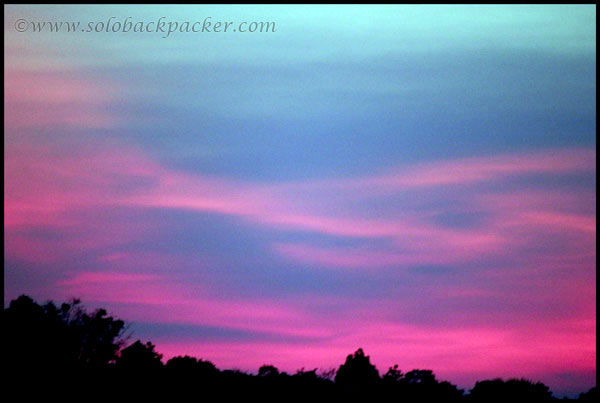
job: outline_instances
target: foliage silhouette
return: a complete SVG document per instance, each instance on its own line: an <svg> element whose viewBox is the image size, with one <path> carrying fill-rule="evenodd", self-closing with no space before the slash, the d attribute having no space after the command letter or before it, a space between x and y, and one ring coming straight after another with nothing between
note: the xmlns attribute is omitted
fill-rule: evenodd
<svg viewBox="0 0 600 403"><path fill-rule="evenodd" d="M212 362L209 361L199 360L193 357L187 356L176 356L167 361L165 367L169 373L176 374L177 376L188 375L196 377L213 378L218 375L219 371Z"/></svg>
<svg viewBox="0 0 600 403"><path fill-rule="evenodd" d="M370 388L377 384L380 380L379 373L375 366L370 363L370 358L364 354L363 348L359 348L355 353L347 356L345 363L340 366L335 377L335 383L342 386L352 389L357 389Z"/></svg>
<svg viewBox="0 0 600 403"><path fill-rule="evenodd" d="M161 359L163 356L154 350L155 346L150 342L143 344L139 339L136 342L122 350L116 361L116 368L123 371L124 370L134 372L154 372L160 370L163 366Z"/></svg>
<svg viewBox="0 0 600 403"><path fill-rule="evenodd" d="M139 340L127 346L123 337L125 326L123 321L109 317L103 308L88 313L77 299L57 306L52 302L41 305L24 295L12 301L1 313L4 326L3 361L6 385L15 388L20 384L20 393L31 389L30 385L38 386L41 391L55 390L62 394L69 393L79 401L84 400L92 390L96 398L115 400L140 400L161 398L177 401L198 390L216 392L225 400L236 398L244 400L250 395L286 400L290 398L315 400L366 399L370 401L435 402L505 402L509 401L546 402L554 399L547 385L522 379L478 381L468 395L449 382L439 382L432 370L416 369L403 373L396 364L380 377L379 372L361 348L350 354L339 368L321 371L300 369L292 375L279 371L274 365L262 365L255 375L236 370L219 370L212 362L188 356L173 357L163 365L162 356L151 342L143 343ZM597 401L597 392L595 387L579 396L579 401Z"/></svg>
<svg viewBox="0 0 600 403"><path fill-rule="evenodd" d="M5 368L18 371L25 370L43 371L70 370L74 371L85 370L97 370L106 368L114 362L117 357L117 353L124 343L122 336L125 322L111 318L103 308L89 313L82 308L78 299L57 307L52 301L40 306L29 297L24 295L10 302L9 307L3 310L4 337L3 354Z"/></svg>
<svg viewBox="0 0 600 403"><path fill-rule="evenodd" d="M279 370L275 367L271 365L264 365L259 368L258 372L258 376L263 377L275 377L279 375Z"/></svg>
<svg viewBox="0 0 600 403"><path fill-rule="evenodd" d="M382 379L384 383L384 384L389 385L391 386L396 385L404 378L404 375L401 370L398 369L398 364L393 365L395 366L389 368L387 372L383 375Z"/></svg>
<svg viewBox="0 0 600 403"><path fill-rule="evenodd" d="M579 396L579 400L586 401L598 401L597 387L592 387L591 389L586 392L580 394Z"/></svg>
<svg viewBox="0 0 600 403"><path fill-rule="evenodd" d="M470 401L475 402L505 402L513 400L521 400L531 402L544 402L552 400L552 394L547 386L540 382L534 383L525 379L511 379L504 381L501 379L488 380L480 381L476 383L469 396Z"/></svg>

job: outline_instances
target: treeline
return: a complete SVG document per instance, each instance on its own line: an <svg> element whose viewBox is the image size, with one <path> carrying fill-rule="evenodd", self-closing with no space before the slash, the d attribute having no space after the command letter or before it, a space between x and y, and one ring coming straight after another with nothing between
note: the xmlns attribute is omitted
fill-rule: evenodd
<svg viewBox="0 0 600 403"><path fill-rule="evenodd" d="M221 398L259 396L282 399L305 398L315 400L327 400L343 398L366 398L370 401L499 402L521 401L540 402L555 400L549 388L542 383L521 379L498 379L478 381L468 393L448 382L438 380L432 371L417 369L404 373L395 365L381 375L361 348L350 354L337 370L322 371L302 369L293 374L282 372L272 365L261 365L256 375L236 370L221 370L209 361L186 356L174 357L163 363L162 358L151 342L144 343L139 340L128 344L125 322L108 316L105 309L87 312L77 299L57 306L52 302L41 305L24 295L12 301L2 312L3 334L3 369L5 388L20 388L21 394L46 391L83 398L90 397L118 400L122 398L174 397L192 394L207 396L217 393ZM596 401L596 387L580 395L578 401Z"/></svg>

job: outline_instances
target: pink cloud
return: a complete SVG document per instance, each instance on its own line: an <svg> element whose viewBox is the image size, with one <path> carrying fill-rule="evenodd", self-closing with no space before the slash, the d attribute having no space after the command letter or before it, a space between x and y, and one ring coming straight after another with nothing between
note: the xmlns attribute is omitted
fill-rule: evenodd
<svg viewBox="0 0 600 403"><path fill-rule="evenodd" d="M454 185L464 185L485 182L517 176L536 174L559 174L583 172L591 172L595 169L596 155L595 150L575 149L556 149L536 152L485 157L466 158L454 160L420 164L415 167L409 167L391 174L384 174L370 177L355 181L342 182L341 186L385 186L389 189Z"/></svg>
<svg viewBox="0 0 600 403"><path fill-rule="evenodd" d="M113 283L122 284L144 282L162 280L161 276L141 274L135 274L115 272L109 272L106 271L102 272L79 272L75 274L75 276L69 279L59 282L59 284L67 286L74 286L96 284L115 284Z"/></svg>
<svg viewBox="0 0 600 403"><path fill-rule="evenodd" d="M118 92L116 88L107 83L100 84L86 80L68 77L62 74L42 72L20 71L8 69L5 73L4 79L5 127L10 129L19 128L68 127L85 128L104 128L114 126L118 121L117 117L107 112L105 108Z"/></svg>
<svg viewBox="0 0 600 403"><path fill-rule="evenodd" d="M394 240L395 249L377 250L363 247L343 248L326 248L294 243L275 243L273 247L275 251L289 258L307 263L314 263L325 266L360 268L370 268L382 266L397 265L409 266L414 265L467 263L476 258L500 252L508 244L507 235L495 232L492 228L486 231L460 230L452 230L433 226L424 221L421 225L398 227L387 235Z"/></svg>
<svg viewBox="0 0 600 403"><path fill-rule="evenodd" d="M263 298L229 299L215 295L208 285L193 283L173 275L154 275L103 271L105 272L83 272L73 273L72 277L59 281L55 285L56 291L60 298L69 299L75 296L88 303L101 304L109 303L121 305L120 312L130 321L195 324L207 326L228 327L259 332L272 332L292 336L323 336L325 330L315 328L310 318L302 310L290 305L282 304L278 301L270 301Z"/></svg>
<svg viewBox="0 0 600 403"><path fill-rule="evenodd" d="M569 229L576 232L562 235L574 241L588 234L595 237L595 215L584 215L573 209L571 201L573 195L552 191L553 204L544 203L547 192L521 192L519 196L472 192L473 196L458 199L464 211L486 211L490 216L482 227L471 229L450 229L431 221L431 217L440 211L423 212L407 209L400 217L392 212L382 219L371 219L352 214L351 210L342 216L301 203L305 199L320 200L320 196L305 183L297 185L302 191L300 197L295 193L293 184L282 185L280 192L276 186L266 186L174 171L156 163L135 149L124 149L120 152L82 148L78 152L67 155L58 154L52 146L40 144L10 143L5 161L5 229L42 225L68 231L86 225L66 214L75 210L113 206L179 209L236 216L247 221L283 230L301 230L342 237L379 238L393 241L385 248L375 249L371 247L327 248L298 243L274 243L273 250L289 259L326 266L351 268L427 264L458 264L504 252L527 241L534 241L539 235ZM534 172L568 172L593 169L589 164L595 160L595 153L585 150L555 150L533 154L528 158L509 156L470 159L440 163L432 163L400 177L413 180L425 172L433 177L455 172L459 183L472 183L470 174L461 177L458 172L472 172L489 177ZM81 231L88 235L73 237L69 240L31 240L22 234L9 232L8 241L10 253L31 258L43 259L62 247L68 250L87 249L135 238L142 233L152 231L151 225L131 227L110 222L110 229L102 234L92 231ZM383 176L378 179L357 179L351 188L365 186L363 198L368 196L368 189L375 185L388 191L402 183L412 187L408 179L391 183ZM342 181L342 199L353 200L355 188L345 194L345 185ZM34 242L38 251L32 254L26 251ZM319 189L321 183L315 182L315 189ZM447 180L438 184L450 185Z"/></svg>
<svg viewBox="0 0 600 403"><path fill-rule="evenodd" d="M551 211L531 211L529 212L522 212L515 214L514 219L522 224L525 224L535 226L552 227L564 231L570 230L594 234L596 233L596 220L595 216L591 216L559 213Z"/></svg>

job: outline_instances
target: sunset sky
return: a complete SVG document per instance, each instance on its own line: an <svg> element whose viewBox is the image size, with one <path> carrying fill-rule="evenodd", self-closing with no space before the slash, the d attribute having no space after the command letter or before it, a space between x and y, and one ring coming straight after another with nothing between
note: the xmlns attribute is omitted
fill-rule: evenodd
<svg viewBox="0 0 600 403"><path fill-rule="evenodd" d="M578 394L596 384L596 7L590 6L29 6L5 6L4 74L4 304L24 293L41 302L79 297L88 308L102 307L131 325L132 339L151 340L166 359L185 354L212 361L217 367L255 371L264 363L286 370L338 367L349 354L362 347L382 374L395 363L405 372L415 368L432 369L437 377L469 390L477 379L522 377L546 383L557 396ZM17 32L17 20L94 22L111 21L192 21L275 21L276 32L174 32L168 36L155 32Z"/></svg>

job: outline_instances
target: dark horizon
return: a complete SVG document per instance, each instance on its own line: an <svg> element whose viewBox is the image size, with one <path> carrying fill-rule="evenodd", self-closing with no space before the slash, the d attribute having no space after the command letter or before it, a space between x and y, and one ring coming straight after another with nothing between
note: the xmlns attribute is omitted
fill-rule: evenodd
<svg viewBox="0 0 600 403"><path fill-rule="evenodd" d="M485 394L481 401L489 402L490 397L505 390L501 388L515 382L517 390L506 389L510 393L525 392L521 388L530 388L555 399L588 399L592 402L591 394L596 393L596 384L583 390L557 394L539 379L528 379L521 377L495 377L477 380L472 387L467 388L439 379L432 369L416 368L404 371L397 363L389 367L387 371L380 371L360 346L353 354L346 355L346 362L336 367L304 367L289 371L281 370L266 356L263 364L254 371L237 367L221 369L202 357L195 357L185 354L167 358L157 350L154 343L136 338L134 325L112 316L103 308L89 309L78 299L57 303L51 300L41 304L26 295L22 295L3 308L2 320L5 330L5 367L7 371L16 371L14 375L18 377L22 370L37 373L53 362L50 366L65 373L82 370L105 371L113 367L125 371L129 376L154 374L158 376L183 376L191 383L194 376L207 377L208 381L218 375L224 386L240 381L239 377L247 377L244 385L254 377L268 379L283 391L289 384L282 380L291 377L310 380L308 390L316 393L321 389L311 390L311 386L345 385L351 389L361 385L362 376L367 378L366 384L374 385L383 382L376 389L387 397L395 397L394 393L401 393L400 386L416 382L427 382L444 387L443 392L460 400L471 401L473 393ZM78 359L69 363L61 361L56 354L63 354L70 349L85 350L82 346L75 343L71 346L56 343L67 334L69 328L78 330L74 332L78 337L93 340L107 340L113 347L100 366ZM340 376L341 368L358 365L359 378ZM102 325L93 325L79 319L83 316L101 318ZM24 359L23 351L31 349L30 339L38 344L31 356L25 355L25 365L20 361ZM349 392L343 388L334 393ZM58 321L61 325L47 326ZM162 367L168 372L158 372ZM266 386L259 383L257 387ZM396 391L385 389L390 387ZM125 356L127 363L123 364Z"/></svg>
<svg viewBox="0 0 600 403"><path fill-rule="evenodd" d="M326 370L300 368L290 375L271 364L263 364L255 374L235 369L219 369L212 362L187 355L182 355L165 360L151 341L135 340L128 325L120 319L111 317L105 309L89 310L76 299L68 302L39 304L28 296L22 295L2 310L4 371L9 384L27 382L31 385L47 388L47 394L61 389L60 395L66 399L93 384L106 385L103 392L123 398L123 393L171 393L186 393L201 386L216 391L226 388L239 389L234 393L268 393L290 395L296 393L315 399L362 395L377 400L401 399L408 402L433 399L446 402L504 402L515 399L523 399L533 403L566 399L555 395L543 382L520 378L478 380L470 390L461 389L447 381L438 379L433 371L428 369L415 369L405 372L396 364L385 372L379 371L361 347L347 357L339 367ZM581 401L595 401L598 391L595 387L571 397ZM60 385L65 378L70 380L68 389L50 387L55 378ZM157 387L139 389L149 381L158 382L162 385Z"/></svg>

